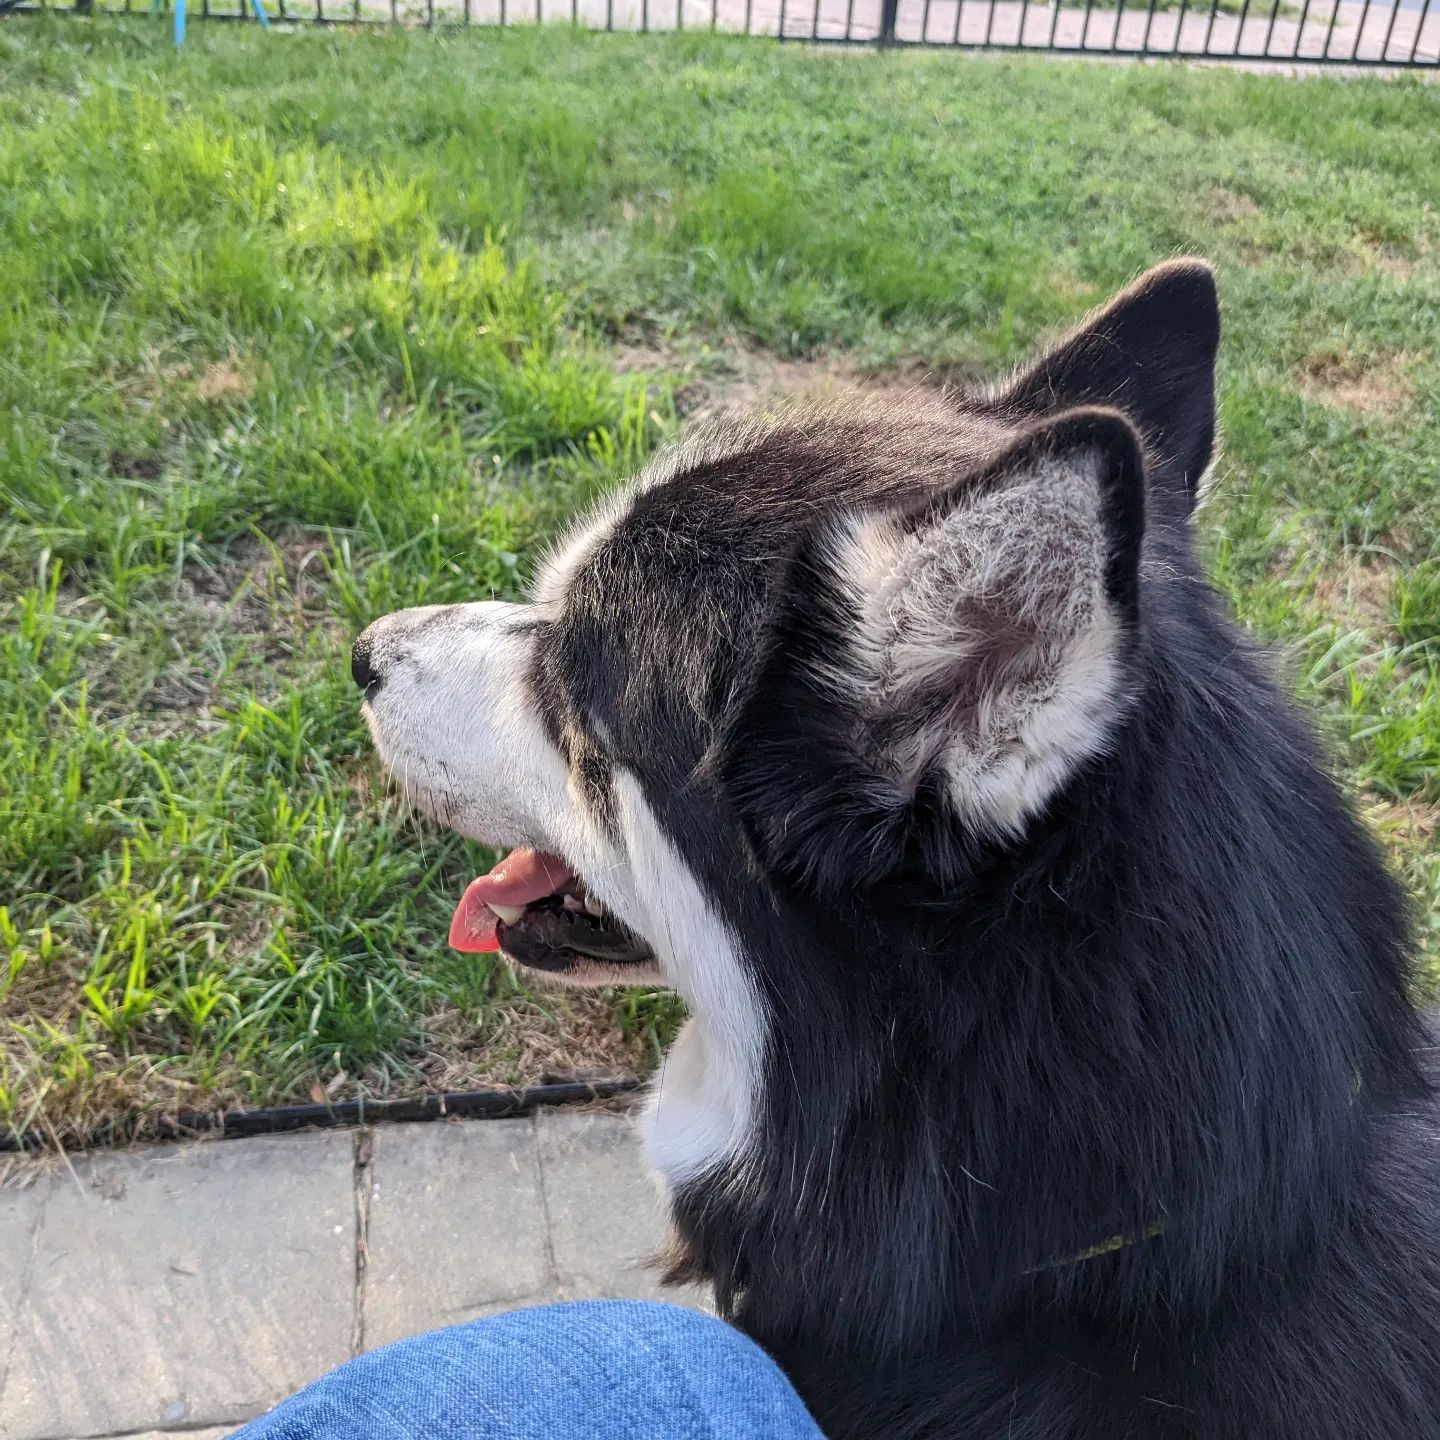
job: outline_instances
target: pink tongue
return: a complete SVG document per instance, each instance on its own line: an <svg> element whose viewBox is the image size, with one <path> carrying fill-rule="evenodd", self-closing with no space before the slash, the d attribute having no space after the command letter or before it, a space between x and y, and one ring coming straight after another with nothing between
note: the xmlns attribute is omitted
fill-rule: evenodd
<svg viewBox="0 0 1440 1440"><path fill-rule="evenodd" d="M488 907L493 903L509 906L523 906L547 897L574 880L573 872L555 855L523 848L511 852L488 873L470 882L458 906L451 923L449 942L452 947L463 952L491 952L499 949L496 914Z"/></svg>

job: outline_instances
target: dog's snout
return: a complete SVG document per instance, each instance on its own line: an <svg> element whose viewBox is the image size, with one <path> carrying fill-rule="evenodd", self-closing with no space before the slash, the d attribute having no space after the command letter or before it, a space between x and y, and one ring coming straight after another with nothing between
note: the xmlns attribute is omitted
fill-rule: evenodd
<svg viewBox="0 0 1440 1440"><path fill-rule="evenodd" d="M382 679L375 662L372 631L368 628L355 640L351 653L351 674L355 684L369 696L379 687Z"/></svg>

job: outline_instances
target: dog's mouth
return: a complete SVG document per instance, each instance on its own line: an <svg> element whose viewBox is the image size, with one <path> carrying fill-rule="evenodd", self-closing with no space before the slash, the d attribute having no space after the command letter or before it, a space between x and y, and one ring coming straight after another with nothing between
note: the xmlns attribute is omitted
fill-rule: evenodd
<svg viewBox="0 0 1440 1440"><path fill-rule="evenodd" d="M530 849L517 849L468 886L453 916L449 939L451 946L464 952L502 952L523 965L554 973L564 973L587 961L614 967L639 966L654 959L650 946L597 902L578 875L558 856Z"/></svg>

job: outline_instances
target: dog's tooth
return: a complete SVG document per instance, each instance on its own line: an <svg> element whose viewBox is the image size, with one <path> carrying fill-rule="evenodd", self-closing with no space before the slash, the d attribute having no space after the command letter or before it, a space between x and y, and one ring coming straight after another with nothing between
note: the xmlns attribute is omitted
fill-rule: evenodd
<svg viewBox="0 0 1440 1440"><path fill-rule="evenodd" d="M562 898L562 904L566 910L574 912L581 912L585 907L580 897L570 893L565 893Z"/></svg>
<svg viewBox="0 0 1440 1440"><path fill-rule="evenodd" d="M525 906L514 906L491 903L488 908L502 921L507 924L513 924L520 919L524 912Z"/></svg>
<svg viewBox="0 0 1440 1440"><path fill-rule="evenodd" d="M592 916L599 917L603 916L605 913L603 905L593 896L586 892L583 902L585 908Z"/></svg>

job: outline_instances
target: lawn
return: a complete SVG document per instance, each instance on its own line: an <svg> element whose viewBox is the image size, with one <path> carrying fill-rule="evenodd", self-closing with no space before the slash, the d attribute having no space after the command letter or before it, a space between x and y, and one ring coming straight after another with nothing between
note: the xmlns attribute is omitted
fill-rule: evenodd
<svg viewBox="0 0 1440 1440"><path fill-rule="evenodd" d="M749 375L971 375L1012 361L1157 258L1187 250L1216 258L1228 317L1222 370L1224 455L1204 526L1214 577L1321 723L1333 762L1415 894L1431 984L1440 960L1440 210L1440 89L1405 80L1282 79L1217 71L936 55L827 53L760 40L511 33L270 33L198 24L177 58L159 21L0 21L0 1122L73 1142L180 1108L400 1093L530 1080L554 1068L648 1066L677 1014L663 994L531 995L500 966L444 948L449 908L483 857L407 814L372 763L345 662L349 640L370 618L400 606L518 593L538 548L563 514L634 466L696 407L742 393Z"/></svg>

